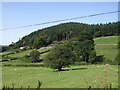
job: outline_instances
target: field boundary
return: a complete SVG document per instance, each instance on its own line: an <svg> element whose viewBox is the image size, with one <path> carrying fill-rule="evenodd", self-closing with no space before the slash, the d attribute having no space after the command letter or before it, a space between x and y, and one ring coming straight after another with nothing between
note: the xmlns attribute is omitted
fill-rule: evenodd
<svg viewBox="0 0 120 90"><path fill-rule="evenodd" d="M113 46L117 46L119 44L96 44L94 45L104 46L108 46L112 45Z"/></svg>

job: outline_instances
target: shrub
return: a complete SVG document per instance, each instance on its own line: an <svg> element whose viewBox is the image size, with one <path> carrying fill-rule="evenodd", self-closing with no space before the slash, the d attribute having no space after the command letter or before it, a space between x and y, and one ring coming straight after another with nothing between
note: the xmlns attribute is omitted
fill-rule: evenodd
<svg viewBox="0 0 120 90"><path fill-rule="evenodd" d="M103 62L105 59L104 55L100 55L96 57L96 61L94 62Z"/></svg>
<svg viewBox="0 0 120 90"><path fill-rule="evenodd" d="M40 53L36 50L33 50L30 54L30 58L32 61L33 62L38 62L39 61L39 57Z"/></svg>
<svg viewBox="0 0 120 90"><path fill-rule="evenodd" d="M20 50L18 49L14 51L16 52L14 53L20 53Z"/></svg>

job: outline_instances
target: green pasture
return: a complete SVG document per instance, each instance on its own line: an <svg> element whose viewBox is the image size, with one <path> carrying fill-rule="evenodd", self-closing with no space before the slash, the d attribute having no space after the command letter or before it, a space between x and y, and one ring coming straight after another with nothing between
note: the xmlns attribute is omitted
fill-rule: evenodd
<svg viewBox="0 0 120 90"><path fill-rule="evenodd" d="M28 87L30 85L31 88L33 88L37 86L37 82L38 80L42 81L42 88L86 88L84 87L88 88L89 85L93 87L93 88L98 87L105 87L106 83L108 85L112 84L112 87L118 87L118 73L116 72L117 68L117 66L107 65L80 65L78 66L72 66L70 69L66 68L66 71L57 72L52 69L48 68L38 67L2 67L3 71L2 76L3 74L2 80L3 78L3 84L9 86L11 86L12 83L14 83L16 88L19 87Z"/></svg>
<svg viewBox="0 0 120 90"><path fill-rule="evenodd" d="M118 51L117 46L108 45L110 46L102 45L96 45L95 48L97 55L104 55L105 59L107 59L113 61L114 61L116 56L118 53Z"/></svg>
<svg viewBox="0 0 120 90"><path fill-rule="evenodd" d="M109 37L104 37L96 38L94 39L95 43L95 48L97 55L104 55L105 59L107 60L114 61L116 56L118 53L117 45L116 45L118 42L118 36L107 36Z"/></svg>
<svg viewBox="0 0 120 90"><path fill-rule="evenodd" d="M94 40L96 45L97 44L117 44L118 42L118 36L108 36L107 37L103 37L95 38Z"/></svg>

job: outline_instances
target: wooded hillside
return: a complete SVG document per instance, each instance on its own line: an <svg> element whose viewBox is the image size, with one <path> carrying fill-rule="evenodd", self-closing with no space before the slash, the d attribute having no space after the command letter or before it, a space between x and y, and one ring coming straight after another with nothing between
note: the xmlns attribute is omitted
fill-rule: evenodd
<svg viewBox="0 0 120 90"><path fill-rule="evenodd" d="M26 47L33 48L37 48L35 47L39 48L43 46L46 46L50 44L55 42L56 41L68 40L71 39L76 38L82 33L87 33L94 38L97 37L106 36L110 36L114 35L114 36L118 34L118 26L119 22L116 22L104 24L87 24L72 22L68 23L64 23L57 25L49 27L43 29L39 29L38 31L33 32L30 34L26 36L25 36L20 40L15 43L8 45L12 48Z"/></svg>

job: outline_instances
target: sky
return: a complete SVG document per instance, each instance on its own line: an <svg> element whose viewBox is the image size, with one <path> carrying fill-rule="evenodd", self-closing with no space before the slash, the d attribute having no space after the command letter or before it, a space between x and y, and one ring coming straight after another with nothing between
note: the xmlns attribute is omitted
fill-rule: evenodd
<svg viewBox="0 0 120 90"><path fill-rule="evenodd" d="M77 3L69 2L2 2L2 15L1 14L2 18L2 27L0 27L0 30L4 28L9 28L22 26L34 24L48 22L48 21L52 21L64 19L77 17L89 15L99 13L114 11L117 11L118 9L118 3L116 2L75 2ZM1 39L0 41L0 45L8 45L12 43L10 42L15 42L17 41L24 36L29 34L34 31L47 27L55 25L62 23L65 23L66 21L57 23L51 24L49 24L37 26L24 28L16 29L12 29L4 31L0 31ZM115 14L103 15L94 17L84 18L79 19L75 20L67 21L68 22L77 22L91 24L103 23L114 22L118 21L118 13L113 13ZM0 4L1 6L1 2Z"/></svg>

